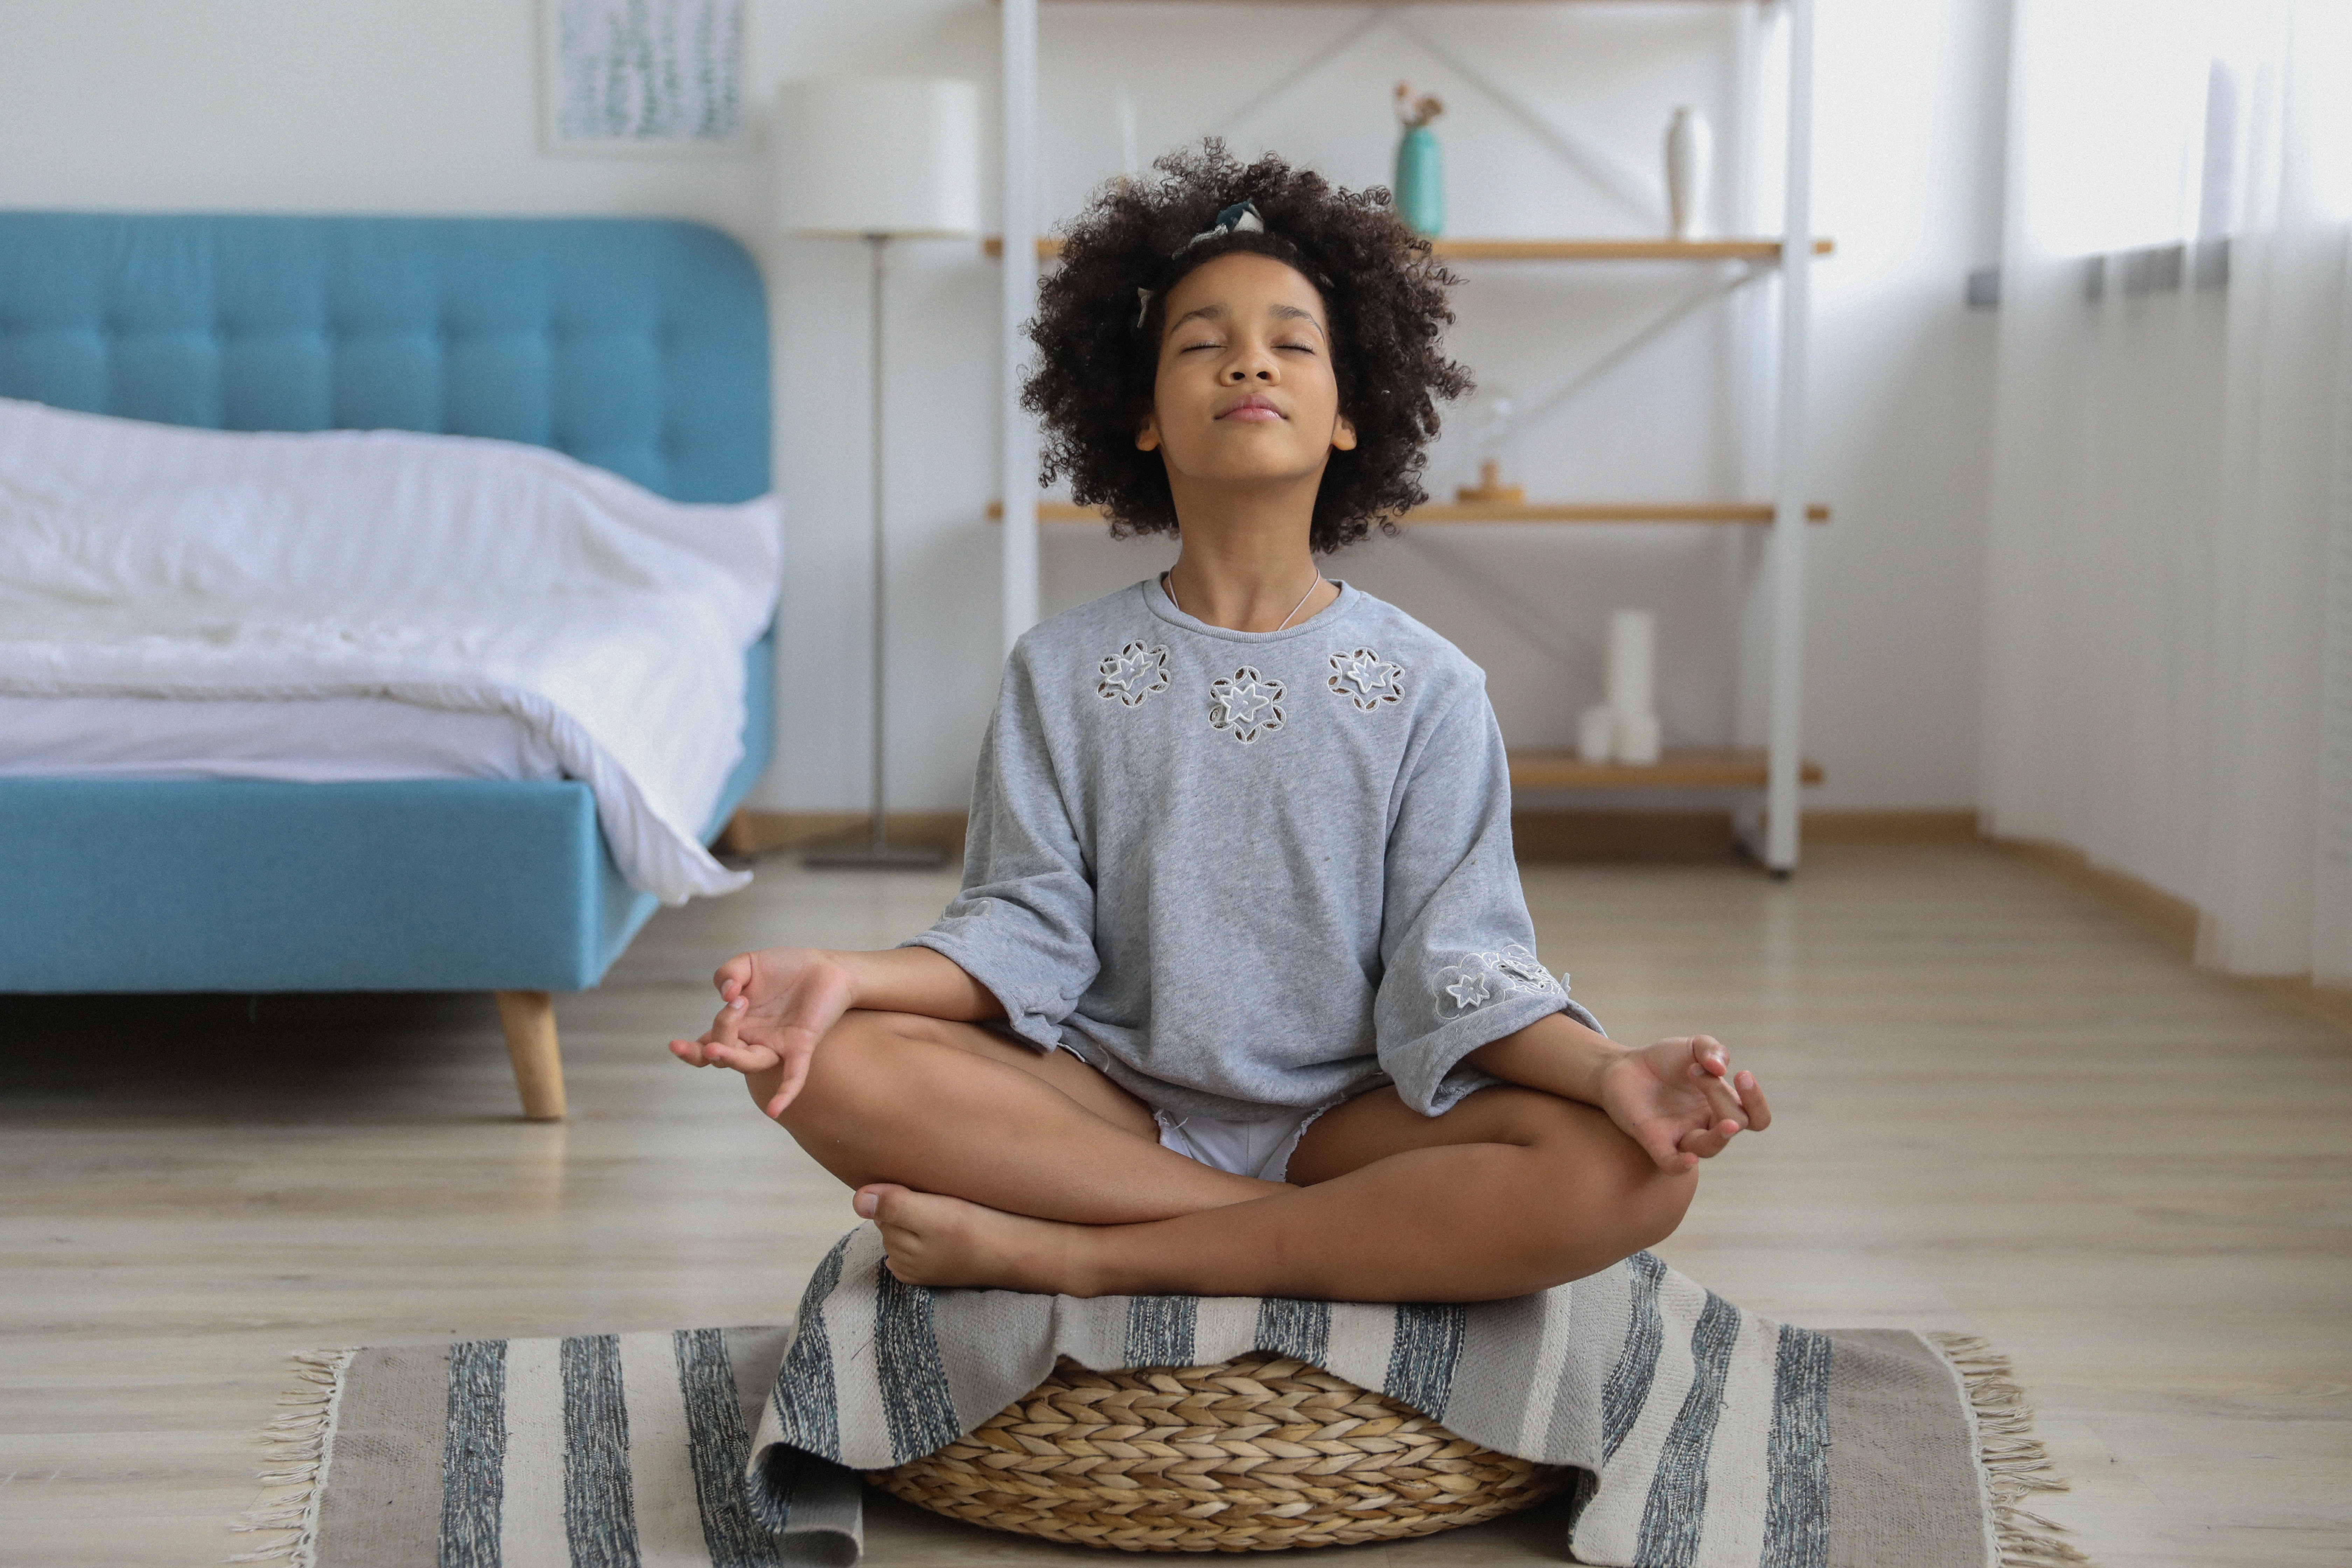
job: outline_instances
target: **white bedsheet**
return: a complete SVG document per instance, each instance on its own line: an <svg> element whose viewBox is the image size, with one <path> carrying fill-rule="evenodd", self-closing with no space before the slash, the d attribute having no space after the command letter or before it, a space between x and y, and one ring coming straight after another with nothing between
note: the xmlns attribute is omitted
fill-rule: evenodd
<svg viewBox="0 0 2352 1568"><path fill-rule="evenodd" d="M31 697L0 694L0 777L185 779L265 779L315 783L458 778L551 781L563 776L562 763L542 735L508 713L451 712L385 698L354 697L253 700L150 697Z"/></svg>
<svg viewBox="0 0 2352 1568"><path fill-rule="evenodd" d="M169 698L249 721L255 702L384 700L519 725L518 760L539 747L594 792L602 827L624 876L668 902L731 890L748 879L713 860L695 837L741 752L744 654L772 616L780 564L780 529L773 498L728 507L676 504L553 451L510 443L396 432L233 434L146 424L0 399L0 694L26 698Z"/></svg>

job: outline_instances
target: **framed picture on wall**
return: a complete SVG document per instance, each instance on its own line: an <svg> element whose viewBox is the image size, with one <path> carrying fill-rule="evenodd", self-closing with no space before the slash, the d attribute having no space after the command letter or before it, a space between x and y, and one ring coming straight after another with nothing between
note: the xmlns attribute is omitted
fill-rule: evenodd
<svg viewBox="0 0 2352 1568"><path fill-rule="evenodd" d="M749 149L751 127L741 101L743 0L542 0L542 142L549 152L583 154L679 154L739 153Z"/></svg>

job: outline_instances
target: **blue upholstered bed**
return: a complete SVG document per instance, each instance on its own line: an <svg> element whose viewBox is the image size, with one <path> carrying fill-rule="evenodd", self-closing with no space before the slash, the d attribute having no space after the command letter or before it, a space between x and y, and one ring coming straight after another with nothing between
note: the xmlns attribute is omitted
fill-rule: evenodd
<svg viewBox="0 0 2352 1568"><path fill-rule="evenodd" d="M499 437L556 448L679 501L738 501L770 489L768 349L764 291L751 258L724 234L690 223L597 219L440 219L0 213L0 395L170 424L236 430L400 429ZM562 1092L546 993L593 986L656 905L618 875L585 784L460 779L349 784L0 779L0 992L496 990L530 1115L561 1115ZM750 650L745 751L704 834L716 836L764 768L771 746L772 637Z"/></svg>

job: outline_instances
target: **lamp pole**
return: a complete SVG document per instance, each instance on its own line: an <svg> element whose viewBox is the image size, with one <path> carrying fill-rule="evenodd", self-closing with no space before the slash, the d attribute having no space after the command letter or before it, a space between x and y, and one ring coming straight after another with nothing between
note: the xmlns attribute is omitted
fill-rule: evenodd
<svg viewBox="0 0 2352 1568"><path fill-rule="evenodd" d="M871 700L870 816L866 845L813 851L803 858L804 865L823 868L936 868L944 856L936 847L891 845L887 829L887 754L886 695L887 614L884 422L885 259L889 234L872 231L862 236L869 247L871 581Z"/></svg>
<svg viewBox="0 0 2352 1568"><path fill-rule="evenodd" d="M1036 500L1038 464L1030 416L1022 405L1021 366L1026 346L1022 326L1036 308L1037 0L1001 0L1002 122L1002 315L1001 319L1002 631L1004 653L1039 619L1039 547Z"/></svg>
<svg viewBox="0 0 2352 1568"><path fill-rule="evenodd" d="M803 855L804 865L849 868L937 868L945 858L937 848L891 844L887 826L887 660L888 615L886 435L887 256L892 239L971 236L980 226L980 92L971 82L950 79L844 77L785 83L778 94L780 216L793 233L838 239L861 238L868 247L870 397L870 812L864 835Z"/></svg>

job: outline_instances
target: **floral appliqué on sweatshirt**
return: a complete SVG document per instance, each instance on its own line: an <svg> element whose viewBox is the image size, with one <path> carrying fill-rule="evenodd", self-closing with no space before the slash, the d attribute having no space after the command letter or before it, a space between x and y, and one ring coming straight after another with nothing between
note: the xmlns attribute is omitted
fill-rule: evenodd
<svg viewBox="0 0 2352 1568"><path fill-rule="evenodd" d="M1332 672L1326 683L1334 693L1349 700L1359 710L1368 712L1402 700L1403 669L1398 665L1381 660L1376 652L1368 648L1358 648L1347 653L1334 653L1328 657Z"/></svg>
<svg viewBox="0 0 2352 1568"><path fill-rule="evenodd" d="M1147 699L1167 689L1171 680L1169 670L1170 650L1166 646L1148 646L1140 640L1128 642L1118 653L1105 658L1097 665L1097 694L1106 700L1114 700L1131 709L1139 705Z"/></svg>
<svg viewBox="0 0 2352 1568"><path fill-rule="evenodd" d="M1284 727L1284 713L1280 705L1286 691L1281 682L1264 678L1255 667L1243 666L1231 678L1213 680L1207 711L1211 727L1231 733L1236 741L1245 744Z"/></svg>
<svg viewBox="0 0 2352 1568"><path fill-rule="evenodd" d="M1440 1017L1461 1017L1493 1001L1513 996L1539 995L1565 999L1566 989L1541 963L1535 953L1523 944L1510 943L1499 951L1472 953L1440 971L1436 978L1437 1008Z"/></svg>

